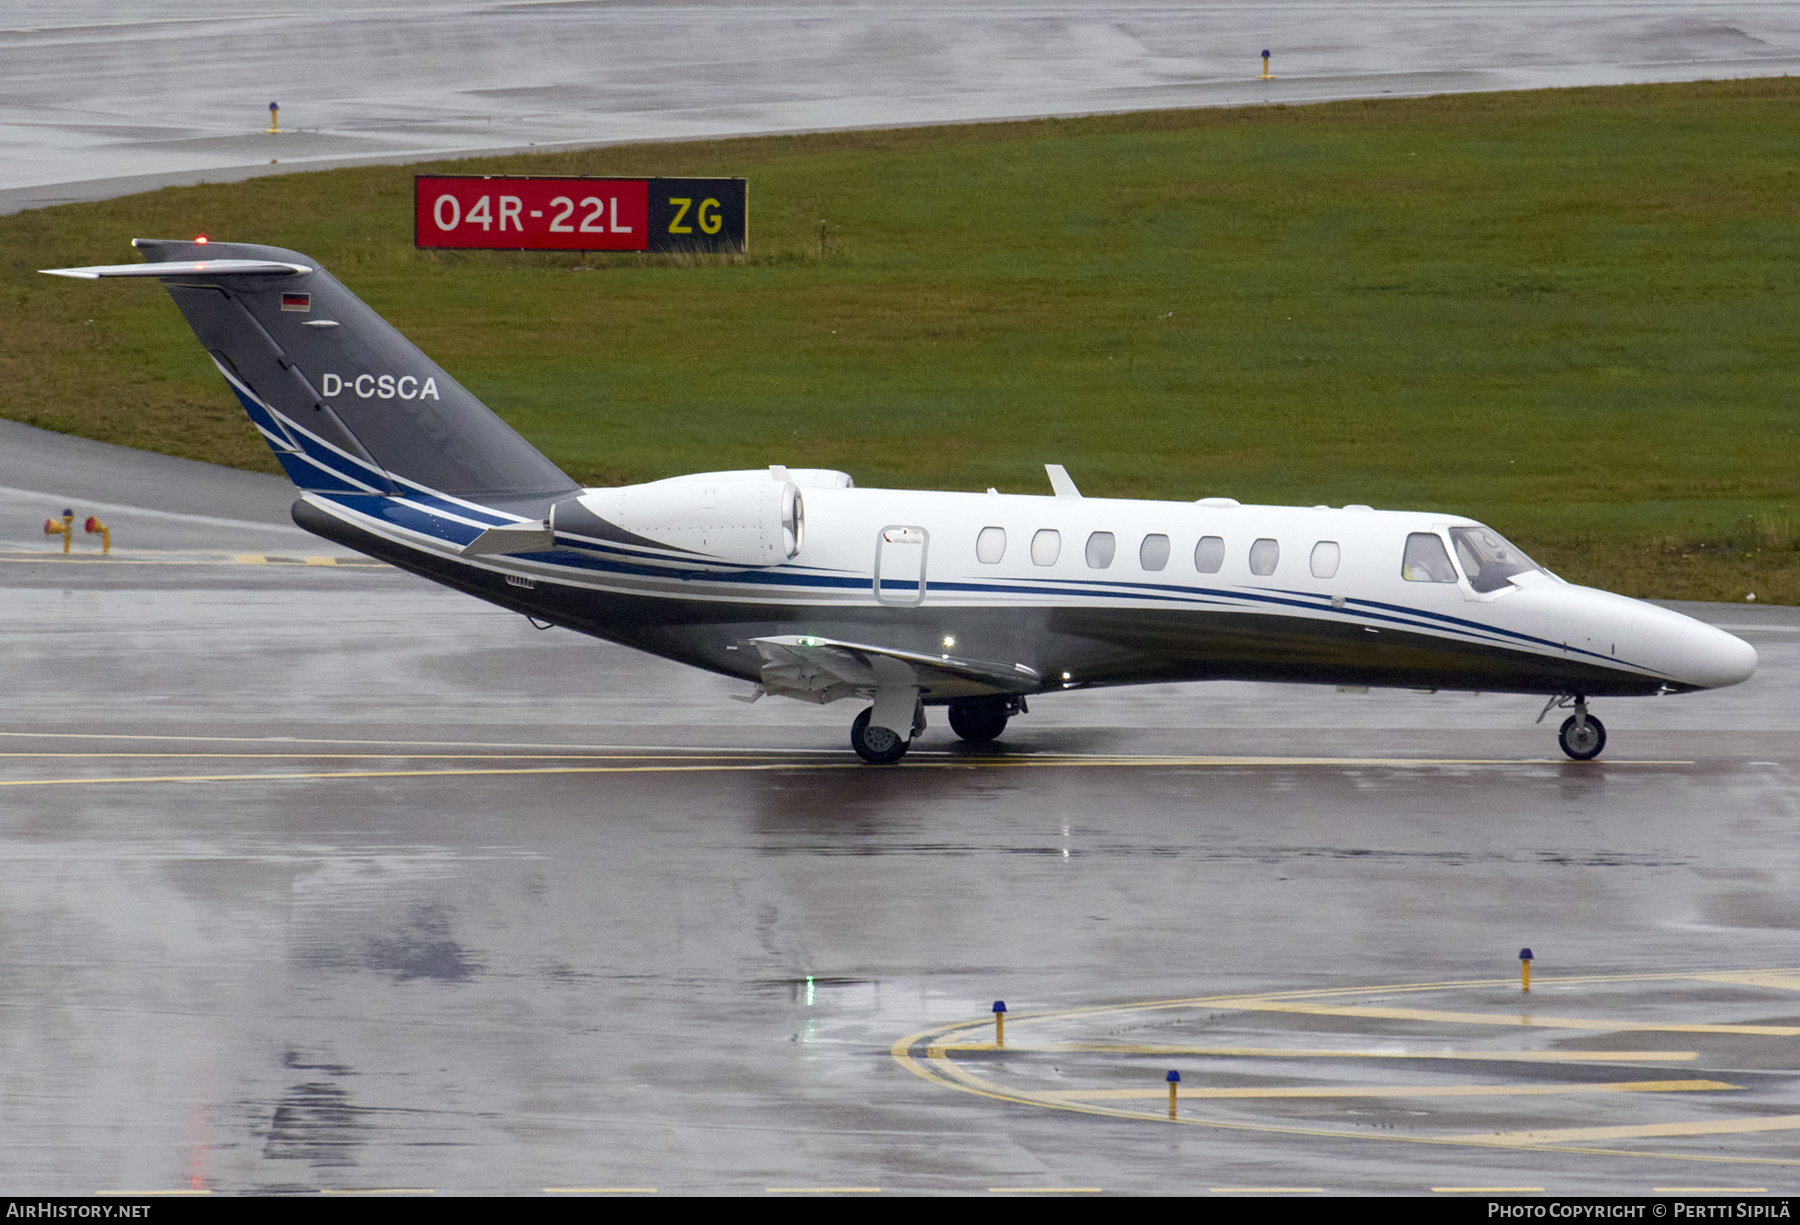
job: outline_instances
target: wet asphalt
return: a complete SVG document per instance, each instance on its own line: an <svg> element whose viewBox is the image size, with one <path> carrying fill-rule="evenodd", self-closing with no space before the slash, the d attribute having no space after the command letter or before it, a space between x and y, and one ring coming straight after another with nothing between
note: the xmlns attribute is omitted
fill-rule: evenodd
<svg viewBox="0 0 1800 1225"><path fill-rule="evenodd" d="M851 707L727 700L744 687L478 604L285 527L286 482L0 425L0 1100L7 1192L414 1190L570 1194L587 1187L742 1193L825 1187L928 1193L1078 1186L1125 1194L1275 1186L1408 1194L1471 1185L1639 1193L1661 1186L1795 1187L1795 1042L1800 1039L1799 612L1757 606L1682 606L1755 642L1762 670L1733 691L1596 704L1612 736L1600 762L1564 762L1532 699L1248 685L1166 686L1043 697L990 755L965 751L939 724L899 768L862 767L846 745ZM41 524L66 503L79 517L69 558ZM111 557L79 529L89 513L113 529ZM1167 1119L1166 1071L1183 1073L1178 1120ZM1008 1006L1007 1048L993 1048L994 1000ZM1518 951L1534 949L1532 993L1520 991Z"/></svg>

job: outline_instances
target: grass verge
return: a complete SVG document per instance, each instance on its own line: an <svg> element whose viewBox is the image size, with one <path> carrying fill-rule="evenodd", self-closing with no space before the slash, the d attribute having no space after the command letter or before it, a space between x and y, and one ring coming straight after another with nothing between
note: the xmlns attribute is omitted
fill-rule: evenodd
<svg viewBox="0 0 1800 1225"><path fill-rule="evenodd" d="M1791 135L1800 116L1800 80L1785 79L1456 96L642 146L405 167L358 168L185 188L0 217L0 414L91 437L264 470L274 468L174 309L154 286L49 281L36 268L127 259L130 237L208 235L294 247L317 257L579 480L597 484L766 462L846 468L864 485L1046 490L1041 463L1065 462L1088 494L1444 508L1493 523L1568 577L1636 595L1800 603L1800 424L1792 353L1800 296L1800 188ZM749 176L752 256L745 259L600 258L585 272L574 255L420 252L411 248L411 175L423 171Z"/></svg>

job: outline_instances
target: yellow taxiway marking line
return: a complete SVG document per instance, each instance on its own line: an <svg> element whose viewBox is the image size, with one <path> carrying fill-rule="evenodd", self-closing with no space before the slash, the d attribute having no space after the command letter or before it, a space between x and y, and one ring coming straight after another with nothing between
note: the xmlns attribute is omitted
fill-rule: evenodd
<svg viewBox="0 0 1800 1225"><path fill-rule="evenodd" d="M1768 1192L1766 1187L1702 1186L1654 1186L1652 1191L1664 1194L1763 1194Z"/></svg>
<svg viewBox="0 0 1800 1225"><path fill-rule="evenodd" d="M1227 1007L1246 1002L1298 1001L1495 988L1517 988L1518 978L1514 977L1371 985L1356 987L1209 995L1083 1006L1040 1013L1008 1013L1009 1028L1034 1022L1179 1009ZM1537 976L1540 987L1704 980L1705 970L1607 975ZM920 1036L946 1036L992 1028L991 1016L937 1027ZM1800 975L1800 967L1759 970L1759 974Z"/></svg>
<svg viewBox="0 0 1800 1225"><path fill-rule="evenodd" d="M184 735L129 733L79 733L36 731L0 731L0 738L99 741L141 741L213 744L230 743L292 745L309 744L375 746L394 748L426 747L447 748L554 750L571 753L703 753L712 755L781 754L841 754L842 750L834 749L751 746L736 748L709 748L702 746L622 744L546 744L542 742L470 742L454 741L270 736Z"/></svg>
<svg viewBox="0 0 1800 1225"><path fill-rule="evenodd" d="M764 1190L771 1194L869 1194L880 1193L881 1188L877 1187L769 1187Z"/></svg>
<svg viewBox="0 0 1800 1225"><path fill-rule="evenodd" d="M1600 1156L1648 1157L1709 1163L1800 1166L1800 1159L1791 1158L1652 1151L1534 1143L1507 1143L1491 1137L1459 1137L1377 1134L1319 1126L1265 1123L1187 1115L1172 1121L1187 1125L1268 1134L1281 1134L1333 1140L1378 1141L1453 1146L1509 1147L1539 1152L1551 1151ZM910 1053L943 1029L920 1031L894 1040L889 1053L903 1068L928 1082L1000 1101L1113 1118L1162 1121L1160 1116L1106 1105L1046 1101L981 1080L944 1058L923 1063ZM960 1028L972 1028L979 1023L971 1022Z"/></svg>
<svg viewBox="0 0 1800 1225"><path fill-rule="evenodd" d="M1688 977L1701 981L1726 984L1800 991L1800 974L1764 971L1732 972L1692 975Z"/></svg>
<svg viewBox="0 0 1800 1225"><path fill-rule="evenodd" d="M1543 1187L1513 1186L1435 1186L1429 1189L1436 1193L1528 1193L1545 1191Z"/></svg>
<svg viewBox="0 0 1800 1225"><path fill-rule="evenodd" d="M239 565L260 565L327 566L347 568L371 568L392 569L386 563L370 560L353 560L330 557L296 557L273 560L276 555L230 555L214 557L149 557L112 554L76 556L58 554L0 554L0 563L52 562L59 565L102 564L114 566L150 565L173 566Z"/></svg>
<svg viewBox="0 0 1800 1225"><path fill-rule="evenodd" d="M1413 1051L1333 1049L1193 1047L1158 1045L1059 1043L1031 1044L1010 1043L1003 1048L988 1042L950 1044L928 1047L927 1058L935 1058L939 1052L998 1051L1029 1054L1063 1054L1067 1053L1172 1055L1263 1058L1406 1059L1430 1059L1509 1062L1606 1061L1639 1062L1693 1061L1699 1053L1691 1051L1557 1050L1539 1051L1491 1051L1465 1050Z"/></svg>
<svg viewBox="0 0 1800 1225"><path fill-rule="evenodd" d="M1460 1143L1523 1146L1605 1140L1735 1134L1785 1130L1800 1130L1800 1114L1740 1119L1698 1121L1620 1126L1558 1129L1462 1135L1447 1138Z"/></svg>
<svg viewBox="0 0 1800 1225"><path fill-rule="evenodd" d="M735 761L735 757L720 753L660 754L529 753L519 752L476 754L312 752L222 753L32 752L0 751L0 759L115 760L287 760L464 761L575 761L598 762L627 761Z"/></svg>
<svg viewBox="0 0 1800 1225"><path fill-rule="evenodd" d="M1293 1001L1261 1000L1240 1000L1235 1002L1214 1004L1214 1008L1249 1011L1261 1011L1356 1018L1574 1029L1588 1030L1762 1035L1767 1036L1800 1036L1800 1027L1727 1024L1688 1024L1629 1021L1612 1019L1540 1017L1524 1013L1513 1015L1412 1009L1322 1005Z"/></svg>
<svg viewBox="0 0 1800 1225"><path fill-rule="evenodd" d="M1382 766L1407 767L1487 765L1569 765L1564 759L1463 759L1284 757L1217 757L1093 754L1049 754L1011 757L978 757L924 749L904 768L966 768L1010 766L1067 766L1098 765L1155 767L1162 766L1226 765L1275 766L1312 765L1361 767ZM144 734L0 731L0 738L148 741L215 744L222 743L338 744L347 745L542 749L542 744L435 741L375 740L340 738L196 736ZM705 750L688 746L572 745L551 747L573 752L603 752L627 755L666 753L706 757L787 756L842 756L842 750L759 746ZM1692 760L1662 759L1608 759L1607 765L1683 766L1696 764ZM1494 985L1486 982L1447 984L1459 986ZM1334 994L1329 992L1291 992L1295 995ZM1375 988L1351 989L1359 994ZM1394 989L1422 989L1411 985Z"/></svg>
<svg viewBox="0 0 1800 1225"><path fill-rule="evenodd" d="M1362 1098L1421 1097L1532 1096L1652 1092L1693 1092L1735 1090L1743 1087L1708 1079L1562 1084L1314 1087L1308 1086L1191 1088L1184 1084L1179 1089L1180 1099ZM1091 1101L1145 1099L1166 1100L1167 1090L1161 1089L1118 1089L1025 1091L1026 1095L1053 1101Z"/></svg>
<svg viewBox="0 0 1800 1225"><path fill-rule="evenodd" d="M833 765L777 763L773 764L741 765L549 767L502 769L436 770L377 770L157 776L114 776L79 778L0 780L1 787L61 786L88 784L119 784L334 780L369 778L608 774L623 773L661 773L845 769L863 768L859 761Z"/></svg>
<svg viewBox="0 0 1800 1225"><path fill-rule="evenodd" d="M76 778L0 780L0 787L54 786L105 784L261 781L295 781L395 777L460 777L486 775L799 771L863 769L861 761L792 761L734 762L727 764L564 767L501 769L309 772L170 776L115 776ZM907 769L1045 768L1091 766L1127 766L1160 767L1242 765L1424 766L1486 764L1532 764L1513 761L1386 760L1364 759L1182 759L1117 760L1097 759L976 759L918 762ZM1582 1024L1574 1028L1631 1028L1627 1026ZM1692 763L1666 762L1609 763L1659 765ZM1256 1006L1278 1011L1282 1006L1272 1003ZM1491 1023L1535 1023L1496 1020ZM1438 1014L1437 1019L1446 1019L1452 1014ZM1668 1027L1638 1026L1651 1029Z"/></svg>
<svg viewBox="0 0 1800 1225"><path fill-rule="evenodd" d="M656 1194L658 1189L652 1187L547 1187L542 1190L548 1194Z"/></svg>
<svg viewBox="0 0 1800 1225"><path fill-rule="evenodd" d="M1610 1148L1576 1143L1552 1144L1545 1140L1512 1143L1494 1136L1379 1135L1328 1127L1201 1117L1195 1113L1175 1120L1187 1125L1334 1140L1373 1140L1434 1145L1508 1147L1537 1152L1553 1151L1597 1156L1646 1157L1702 1163L1800 1166L1800 1158ZM1153 1117L1144 1112L1105 1105L1047 1101L982 1080L961 1067L944 1052L957 1038L972 1037L992 1025L991 1018L983 1017L921 1030L895 1039L889 1055L909 1072L932 1084L1002 1101L1076 1113L1142 1120ZM1517 980L1510 978L1384 984L1362 987L1193 997L1086 1006L1040 1013L1009 1013L1013 1023L1107 1017L1181 1008L1226 1006L1245 1001L1333 998L1513 986ZM1577 985L1695 981L1704 970L1652 973L1540 977L1540 984ZM1784 968L1757 972L1780 975L1800 974L1800 969ZM929 1052L922 1058L913 1053L919 1047ZM1745 1130L1768 1128L1766 1122Z"/></svg>

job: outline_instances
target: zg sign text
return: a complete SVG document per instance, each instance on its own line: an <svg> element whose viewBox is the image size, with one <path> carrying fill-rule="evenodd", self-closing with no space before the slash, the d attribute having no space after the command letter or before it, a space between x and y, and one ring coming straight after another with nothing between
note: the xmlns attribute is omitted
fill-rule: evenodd
<svg viewBox="0 0 1800 1225"><path fill-rule="evenodd" d="M532 250L688 252L744 252L747 241L747 195L745 179L631 179L451 176L415 176L415 244L421 248L463 248Z"/></svg>

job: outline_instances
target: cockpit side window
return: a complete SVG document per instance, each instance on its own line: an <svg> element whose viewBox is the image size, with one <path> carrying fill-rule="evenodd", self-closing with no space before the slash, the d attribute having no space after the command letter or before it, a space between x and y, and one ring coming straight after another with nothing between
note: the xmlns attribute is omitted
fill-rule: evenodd
<svg viewBox="0 0 1800 1225"><path fill-rule="evenodd" d="M1490 528L1478 527L1451 527L1450 532L1457 555L1476 592L1487 593L1505 588L1513 575L1542 569L1536 563L1515 546Z"/></svg>
<svg viewBox="0 0 1800 1225"><path fill-rule="evenodd" d="M1406 581L1421 582L1455 583L1458 576L1441 538L1434 533L1421 532L1408 534L1403 558L1402 576Z"/></svg>

